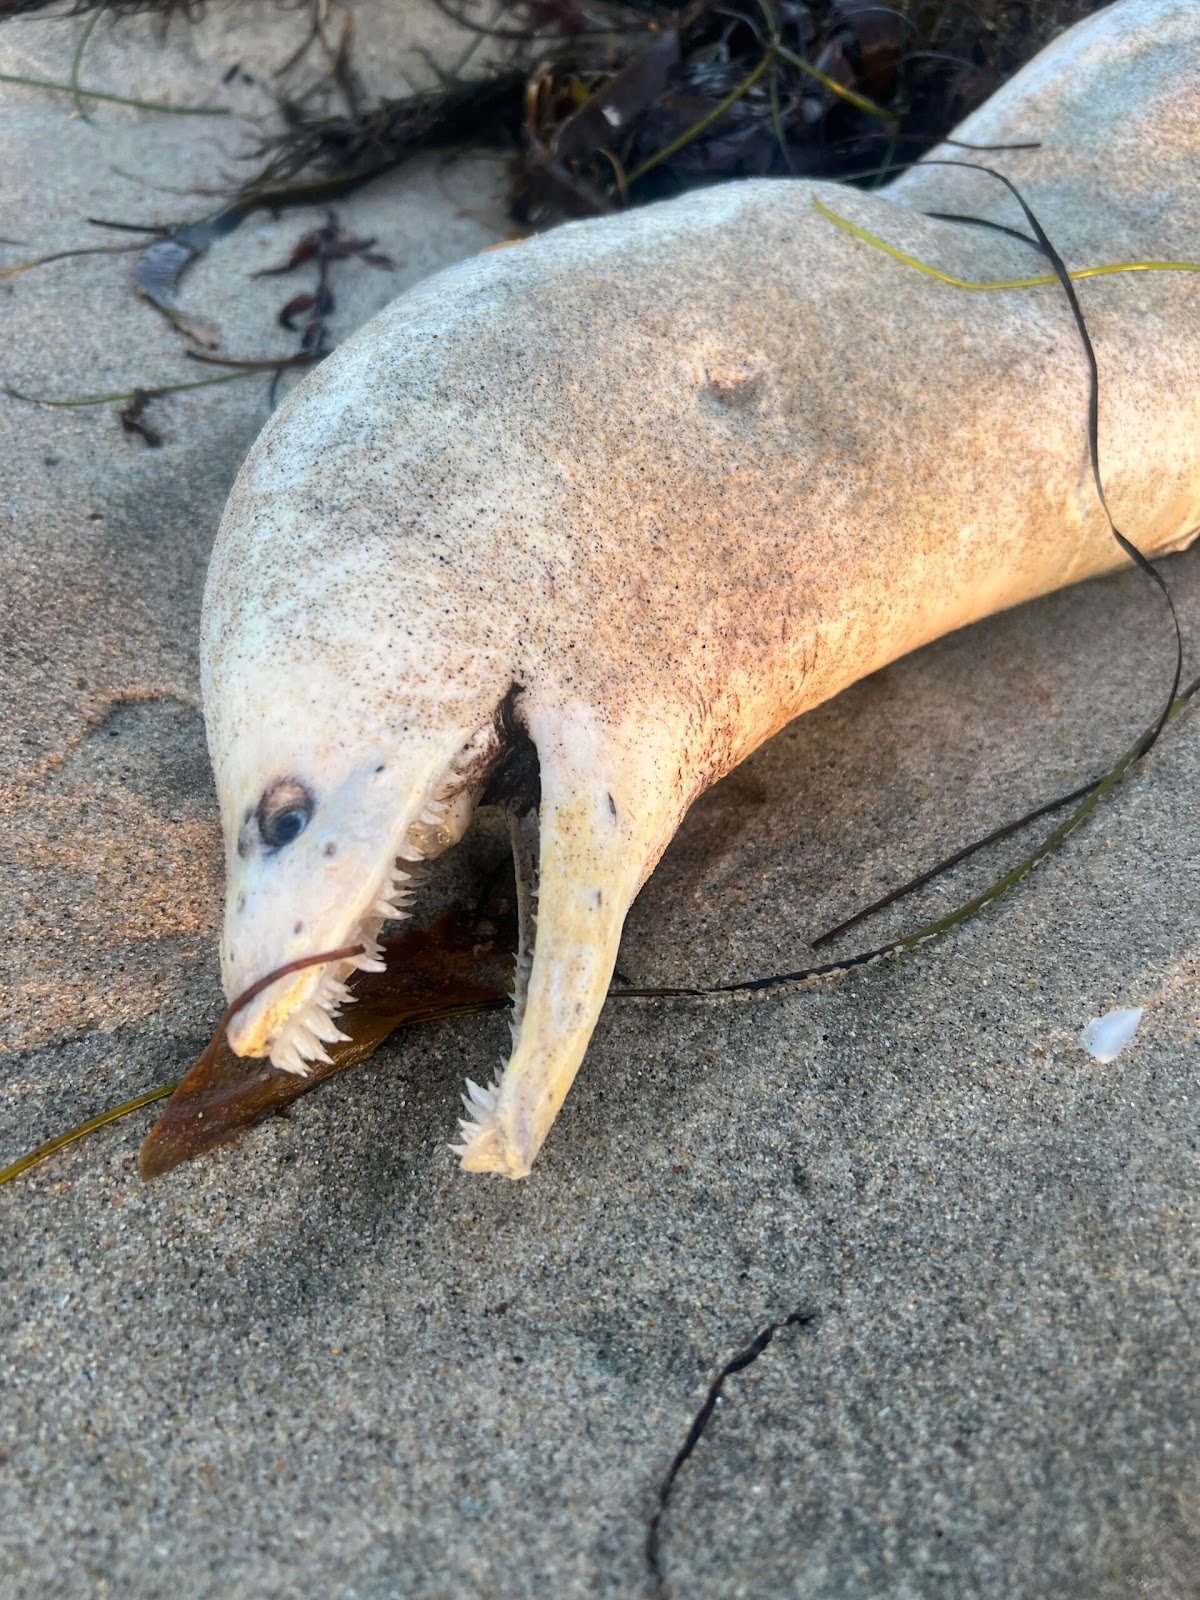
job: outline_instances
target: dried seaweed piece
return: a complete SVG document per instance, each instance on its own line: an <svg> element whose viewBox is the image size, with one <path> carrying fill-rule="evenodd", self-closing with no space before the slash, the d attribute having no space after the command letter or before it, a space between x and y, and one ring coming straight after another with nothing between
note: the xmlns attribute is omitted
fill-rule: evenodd
<svg viewBox="0 0 1200 1600"><path fill-rule="evenodd" d="M302 1078L232 1054L219 1029L210 1047L176 1088L165 1111L142 1145L138 1167L144 1180L156 1177L224 1142L318 1086L324 1079L362 1063L398 1028L460 1015L505 1008L514 978L514 938L489 922L470 919L460 912L449 912L426 930L405 930L383 941L388 970L378 974L357 973L351 983L357 1000L342 1019L351 1039L329 1045L330 1064L313 1063L309 1075Z"/></svg>
<svg viewBox="0 0 1200 1600"><path fill-rule="evenodd" d="M360 238L343 232L335 214L331 211L324 225L303 235L284 264L257 270L252 276L258 277L284 275L309 261L324 263L356 257L378 267L392 269L397 264L390 256L374 250L375 238Z"/></svg>
<svg viewBox="0 0 1200 1600"><path fill-rule="evenodd" d="M811 1327L817 1320L818 1312L802 1307L764 1326L750 1343L726 1362L709 1384L706 1395L656 1492L656 1507L648 1523L644 1552L655 1600L665 1600L674 1590L668 1588L662 1560L662 1532L677 1478L699 1444L719 1404L727 1379L745 1370L759 1358L778 1334L793 1327Z"/></svg>
<svg viewBox="0 0 1200 1600"><path fill-rule="evenodd" d="M670 27L653 40L644 51L609 79L560 124L553 138L553 153L563 161L589 160L625 130L663 94L682 66L679 30Z"/></svg>
<svg viewBox="0 0 1200 1600"><path fill-rule="evenodd" d="M227 107L205 106L185 107L130 97L83 87L76 82L60 82L24 75L0 73L0 81L18 86L38 88L69 95L78 101L80 97L157 113L186 116L227 116L231 113Z"/></svg>
<svg viewBox="0 0 1200 1600"><path fill-rule="evenodd" d="M280 325L290 331L297 331L295 318L303 313L312 311L317 305L318 297L315 293L302 293L293 297L280 311L277 319Z"/></svg>
<svg viewBox="0 0 1200 1600"><path fill-rule="evenodd" d="M284 107L287 132L264 141L256 153L267 162L240 190L237 203L274 206L272 198L304 172L325 176L324 197L336 197L329 185L335 181L343 186L339 193L393 170L420 152L464 147L473 143L512 146L519 140L526 73L524 69L506 67L486 79L459 83L382 102L356 116L318 116L294 105Z"/></svg>
<svg viewBox="0 0 1200 1600"><path fill-rule="evenodd" d="M0 1187L81 1138L148 1105L173 1096L172 1103L142 1144L142 1177L157 1176L219 1144L313 1088L330 1075L365 1060L396 1027L507 1008L513 979L515 930L451 911L427 930L410 930L383 941L385 951L396 951L396 964L385 974L358 974L353 984L361 997L354 1009L353 1042L332 1047L332 1064L319 1066L308 1079L267 1072L272 1087L263 1084L263 1070L230 1052L224 1042L226 1025L239 1007L286 973L358 952L360 946L303 958L265 976L227 1007L208 1046L184 1080L145 1091L50 1139L0 1170ZM428 987L421 993L422 974L428 974Z"/></svg>
<svg viewBox="0 0 1200 1600"><path fill-rule="evenodd" d="M287 131L259 147L266 164L236 194L229 211L328 200L428 149L520 145L514 169L513 214L548 221L561 214L596 214L728 174L796 173L845 178L875 152L888 167L897 152L935 142L1057 31L1097 9L1103 0L1048 0L1038 8L996 0L955 7L949 0L906 0L891 6L872 0L720 0L697 0L682 10L658 0L502 0L498 13L468 0L436 0L477 41L491 40L499 56L469 82L460 76L474 45L438 89L369 105L353 68L351 17L335 43L328 37L322 0L310 0L312 27L284 74L319 39L331 63L326 75L297 99L280 99ZM680 42L677 70L608 140L585 123L652 62L671 33ZM204 8L195 0L77 0L64 14L123 14L146 10L193 19ZM331 90L345 103L345 114L331 117L310 110L313 95ZM44 0L0 0L0 17L40 10ZM536 84L538 117L529 122L527 86ZM579 87L596 102L581 120ZM769 50L771 70L746 82ZM319 175L301 186L292 182L303 174Z"/></svg>
<svg viewBox="0 0 1200 1600"><path fill-rule="evenodd" d="M83 15L93 11L106 11L117 17L133 16L150 12L158 13L166 22L176 15L191 23L200 19L206 9L205 0L69 0L60 6L60 0L0 0L0 21L25 16L56 6L56 17L61 18ZM293 0L276 0L282 8L292 5ZM306 0L311 5L321 4L321 0Z"/></svg>
<svg viewBox="0 0 1200 1600"><path fill-rule="evenodd" d="M282 309L276 318L281 326L301 333L301 352L318 359L329 351L330 341L327 320L337 305L329 279L330 265L335 261L357 258L379 268L390 270L396 265L392 257L373 248L377 240L348 234L342 230L335 212L331 210L324 225L303 235L294 247L287 261L277 266L258 270L256 277L283 275L309 262L315 262L318 270L318 282L315 292L295 295ZM298 329L296 320L302 315L305 320Z"/></svg>
<svg viewBox="0 0 1200 1600"><path fill-rule="evenodd" d="M159 448L163 443L163 436L144 420L144 412L154 396L147 390L134 388L130 403L119 411L118 415L125 431L140 436L149 448Z"/></svg>
<svg viewBox="0 0 1200 1600"><path fill-rule="evenodd" d="M136 387L129 390L96 395L61 398L31 395L6 384L2 385L2 392L9 397L23 402L51 409L68 409L85 408L114 403L132 403L138 393L143 393L149 398L223 384L248 375L248 370L240 370L205 379L163 385L143 389ZM187 352L197 360L211 359L192 352ZM259 365L255 364L250 370L259 370ZM230 362L230 366L239 364Z"/></svg>
<svg viewBox="0 0 1200 1600"><path fill-rule="evenodd" d="M125 431L140 433L149 447L158 447L163 441L158 431L141 421L146 404L157 397L227 383L251 375L252 368L229 371L211 378L161 385L151 388L136 386L129 390L98 395L58 398L30 395L5 384L0 390L10 398L51 409L76 409L118 403L125 408L117 413Z"/></svg>
<svg viewBox="0 0 1200 1600"><path fill-rule="evenodd" d="M277 372L310 364L320 358L316 353L301 351L288 356L253 358L238 358L193 351L188 351L188 358L206 364L230 368L245 374L256 372Z"/></svg>
<svg viewBox="0 0 1200 1600"><path fill-rule="evenodd" d="M183 108L159 104L86 89L80 83L79 78L84 54L90 38L104 11L110 9L105 0L96 0L81 31L72 55L68 82L64 85L45 80L5 75L0 75L0 80L71 93L77 113L86 121L89 117L83 100L89 98L141 108L179 114L228 115L227 108L215 107ZM0 0L0 21L7 15L13 15L15 10Z"/></svg>
<svg viewBox="0 0 1200 1600"><path fill-rule="evenodd" d="M84 1122L34 1148L0 1170L0 1186L47 1160L51 1156L88 1135L149 1105L170 1097L176 1085L161 1085L109 1108Z"/></svg>
<svg viewBox="0 0 1200 1600"><path fill-rule="evenodd" d="M203 246L184 242L177 236L167 236L157 240L147 247L135 263L133 273L135 285L140 294L160 311L174 327L186 337L205 348L214 349L220 342L220 332L214 324L188 315L176 303L174 293L183 270L200 254Z"/></svg>

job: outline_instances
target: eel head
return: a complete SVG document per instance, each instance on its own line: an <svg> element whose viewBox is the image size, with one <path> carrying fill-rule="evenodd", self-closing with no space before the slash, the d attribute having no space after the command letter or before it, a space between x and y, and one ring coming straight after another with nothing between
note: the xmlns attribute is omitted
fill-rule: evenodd
<svg viewBox="0 0 1200 1600"><path fill-rule="evenodd" d="M658 723L628 722L547 682L519 683L510 651L476 649L464 675L457 640L439 646L434 624L421 629L420 656L363 651L358 639L389 637L387 615L363 618L340 634L323 620L346 610L253 617L253 600L239 585L227 538L213 562L203 656L206 720L223 821L227 883L221 954L223 986L231 998L293 959L358 944L358 956L284 975L234 1015L227 1036L234 1051L301 1075L339 1037L338 1014L352 999L346 982L356 968L379 970L381 924L402 917L419 866L460 839L478 803L497 802L506 810L516 863L520 930L511 1059L485 1087L469 1082L459 1153L467 1169L525 1176L570 1086L605 1000L626 911L678 823L685 802L663 780L669 734Z"/></svg>

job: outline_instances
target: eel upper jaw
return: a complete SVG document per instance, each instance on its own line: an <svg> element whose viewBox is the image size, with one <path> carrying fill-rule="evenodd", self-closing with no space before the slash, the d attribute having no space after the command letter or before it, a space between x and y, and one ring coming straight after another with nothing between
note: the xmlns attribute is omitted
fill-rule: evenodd
<svg viewBox="0 0 1200 1600"><path fill-rule="evenodd" d="M349 1037L335 1024L339 1012L354 999L347 982L356 971L380 972L384 970L379 934L384 921L403 919L412 886L403 880L410 877L395 859L394 865L379 881L365 910L346 919L345 926L328 934L321 944L331 950L360 944L361 954L326 965L308 968L279 980L233 1015L227 1030L227 1040L236 1054L251 1057L269 1056L274 1067L305 1077L313 1061L329 1063L326 1045Z"/></svg>
<svg viewBox="0 0 1200 1600"><path fill-rule="evenodd" d="M356 971L381 972L386 968L379 936L385 922L404 920L422 863L438 855L461 837L475 808L479 787L452 762L399 836L384 845L380 864L362 879L358 891L344 901L336 917L323 919L317 942L260 964L260 972L247 974L238 987L243 989L296 954L314 954L359 944L361 954L300 970L271 985L231 1017L226 1034L231 1049L242 1057L269 1057L275 1068L306 1077L313 1062L329 1064L327 1045L349 1037L337 1025L338 1014L355 999L348 982Z"/></svg>

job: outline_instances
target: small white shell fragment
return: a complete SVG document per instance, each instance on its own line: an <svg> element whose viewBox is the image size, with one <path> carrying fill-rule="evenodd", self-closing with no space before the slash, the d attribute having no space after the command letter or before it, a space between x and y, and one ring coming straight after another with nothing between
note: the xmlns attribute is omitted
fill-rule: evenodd
<svg viewBox="0 0 1200 1600"><path fill-rule="evenodd" d="M1101 1017L1093 1018L1081 1032L1080 1041L1084 1049L1097 1060L1103 1063L1113 1062L1132 1039L1137 1030L1143 1015L1143 1007L1113 1009Z"/></svg>

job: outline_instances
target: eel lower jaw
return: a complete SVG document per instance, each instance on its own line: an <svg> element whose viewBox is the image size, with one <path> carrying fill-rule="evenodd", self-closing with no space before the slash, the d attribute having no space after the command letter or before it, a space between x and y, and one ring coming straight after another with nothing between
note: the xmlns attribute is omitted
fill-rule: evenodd
<svg viewBox="0 0 1200 1600"><path fill-rule="evenodd" d="M570 1087L605 1003L626 913L643 875L646 854L621 824L627 806L619 778L609 778L585 745L564 772L543 761L542 800L537 813L510 819L521 935L513 998L511 1055L486 1085L467 1080L459 1143L452 1147L465 1170L516 1179L526 1178Z"/></svg>

